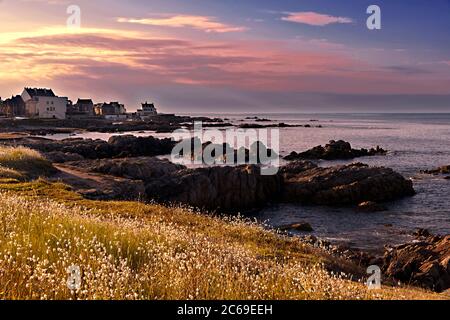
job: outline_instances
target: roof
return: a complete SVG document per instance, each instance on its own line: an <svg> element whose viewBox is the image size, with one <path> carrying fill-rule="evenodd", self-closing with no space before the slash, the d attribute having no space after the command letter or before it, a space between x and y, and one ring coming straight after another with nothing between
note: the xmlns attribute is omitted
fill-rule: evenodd
<svg viewBox="0 0 450 320"><path fill-rule="evenodd" d="M77 104L93 104L93 103L92 99L78 99Z"/></svg>
<svg viewBox="0 0 450 320"><path fill-rule="evenodd" d="M24 102L21 96L19 95L15 95L17 96L12 96L12 97L3 101L6 104L23 104Z"/></svg>
<svg viewBox="0 0 450 320"><path fill-rule="evenodd" d="M52 90L53 89L39 88L25 88L25 91L32 97L55 97L55 95Z"/></svg>

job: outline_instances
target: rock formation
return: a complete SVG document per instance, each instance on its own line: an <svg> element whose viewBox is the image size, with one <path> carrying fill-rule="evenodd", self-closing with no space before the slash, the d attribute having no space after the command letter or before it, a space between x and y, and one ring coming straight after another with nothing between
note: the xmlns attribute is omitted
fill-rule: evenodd
<svg viewBox="0 0 450 320"><path fill-rule="evenodd" d="M446 175L450 174L450 165L446 165L435 169L422 171L422 173L436 175L441 175L439 174Z"/></svg>
<svg viewBox="0 0 450 320"><path fill-rule="evenodd" d="M444 237L428 235L427 237L422 237L418 242L406 244L390 248L385 254L383 258L384 264L382 269L386 276L393 278L407 284L411 284L421 286L439 292L445 291L450 288L450 234Z"/></svg>
<svg viewBox="0 0 450 320"><path fill-rule="evenodd" d="M331 205L353 205L368 201L380 202L392 200L406 196L410 196L415 194L411 180L406 180L403 176L390 169L381 167L370 167L366 165L358 163L347 165L326 168L320 167L313 167L313 164L308 164L302 161L298 167L306 169L302 171L294 164L287 168L282 169L284 181L284 188L283 199L288 202L298 202L308 204Z"/></svg>
<svg viewBox="0 0 450 320"><path fill-rule="evenodd" d="M190 205L195 207L215 210L230 211L260 207L273 200L281 193L282 183L281 177L277 175L271 176L264 176L260 174L260 167L253 165L248 166L228 167L215 167L195 169L189 169L178 171L147 183L146 188L147 197L159 201L173 203L181 203Z"/></svg>
<svg viewBox="0 0 450 320"><path fill-rule="evenodd" d="M135 158L105 159L79 161L71 162L70 165L74 167L80 168L86 171L98 173L135 180L140 180L147 182L160 178L180 170L186 169L186 167L182 165L178 165L164 159L160 159L153 157L137 157Z"/></svg>
<svg viewBox="0 0 450 320"><path fill-rule="evenodd" d="M84 139L80 138L71 139L67 139L60 141L38 138L24 138L3 142L3 144L17 145L18 144L37 150L48 156L49 159L59 163L76 160L84 159L95 159L118 158L146 156L153 156L170 154L175 144L171 139L159 139L152 137L137 137L130 135L124 135L122 136L114 136L110 138L108 142L101 140Z"/></svg>
<svg viewBox="0 0 450 320"><path fill-rule="evenodd" d="M388 152L378 146L369 150L363 149L358 150L351 147L350 143L341 140L337 141L331 140L325 147L321 146L318 146L306 151L301 153L293 152L289 155L283 158L288 161L305 159L306 160L342 160L353 159L359 157L379 155L384 155Z"/></svg>

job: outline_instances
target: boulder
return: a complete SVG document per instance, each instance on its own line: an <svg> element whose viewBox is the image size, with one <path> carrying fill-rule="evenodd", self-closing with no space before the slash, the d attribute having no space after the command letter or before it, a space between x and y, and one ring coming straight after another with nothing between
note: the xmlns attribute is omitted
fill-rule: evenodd
<svg viewBox="0 0 450 320"><path fill-rule="evenodd" d="M132 135L125 135L123 136L114 136L109 139L107 143L111 146L116 157L126 157L149 156L166 155L171 153L173 148L176 143L170 139L159 139L152 137L136 137Z"/></svg>
<svg viewBox="0 0 450 320"><path fill-rule="evenodd" d="M384 206L375 202L371 201L365 201L367 202L363 202L358 205L357 211L362 212L378 212L387 211L387 208Z"/></svg>
<svg viewBox="0 0 450 320"><path fill-rule="evenodd" d="M206 168L181 170L158 179L153 180L146 185L146 193L148 198L163 202L187 204L195 207L215 210L230 211L260 207L270 201L278 197L281 191L281 179L279 175L269 176L265 176L261 175L259 166L250 165L249 166L227 167L214 167Z"/></svg>
<svg viewBox="0 0 450 320"><path fill-rule="evenodd" d="M234 149L229 143L216 144L209 142L202 143L198 137L193 138L182 141L184 147L178 154L181 156L194 160L198 160L206 162L204 158L208 158L209 162L216 161L219 163L224 163L225 161L232 164L260 164L272 160L278 159L280 157L271 149L267 148L265 144L260 141L257 141L251 144L249 149L242 147L238 149ZM190 153L184 154L190 149Z"/></svg>
<svg viewBox="0 0 450 320"><path fill-rule="evenodd" d="M278 174L273 176L261 176L259 166L216 167L180 170L164 175L160 178L147 181L146 188L148 197L159 201L184 203L197 207L211 209L236 210L258 207L272 201L296 202L308 204L327 205L355 205L368 201L378 202L394 200L398 198L415 194L411 181L390 169L384 168L374 168L361 164L356 164L326 168L318 167L310 162L304 161L291 163L281 168ZM377 205L377 209L381 209L381 205Z"/></svg>
<svg viewBox="0 0 450 320"><path fill-rule="evenodd" d="M97 200L142 200L145 196L145 186L142 180L133 180L120 177L116 177L104 174L89 172L78 166L66 163L64 164L56 164L55 166L58 170L56 174L49 178L50 181L55 181L62 182L70 186L75 190L87 198Z"/></svg>
<svg viewBox="0 0 450 320"><path fill-rule="evenodd" d="M450 288L450 234L444 237L431 235L426 238L421 238L420 242L406 244L388 249L383 258L383 271L387 276L408 284L418 285L438 292L444 291Z"/></svg>
<svg viewBox="0 0 450 320"><path fill-rule="evenodd" d="M84 170L90 172L102 173L102 174L131 179L136 180L150 181L154 179L157 179L180 170L186 169L186 166L175 164L165 159L161 159L153 157L137 157L135 158L103 159L71 162L70 165Z"/></svg>
<svg viewBox="0 0 450 320"><path fill-rule="evenodd" d="M296 223L284 226L279 227L278 229L279 229L282 231L292 230L304 232L313 232L314 230L310 224L302 222L303 223Z"/></svg>
<svg viewBox="0 0 450 320"><path fill-rule="evenodd" d="M420 228L416 230L413 234L416 238L426 238L432 235L431 234L427 229Z"/></svg>
<svg viewBox="0 0 450 320"><path fill-rule="evenodd" d="M342 160L353 159L359 157L380 155L384 155L388 152L378 146L369 150L365 149L352 149L350 143L341 140L337 141L331 140L325 147L321 146L318 146L306 151L301 153L293 152L289 155L283 158L288 161L305 159L316 160L322 159L323 160Z"/></svg>
<svg viewBox="0 0 450 320"><path fill-rule="evenodd" d="M298 202L306 204L331 205L354 205L368 201L379 202L388 201L407 196L411 196L415 194L411 180L406 180L403 176L388 168L378 167L372 167L359 163L326 168L322 167L317 167L307 170L301 171L301 166L310 166L306 163L300 163L300 172L296 174L289 173L290 169L282 168L284 183L283 197L285 202Z"/></svg>
<svg viewBox="0 0 450 320"><path fill-rule="evenodd" d="M281 167L279 172L285 176L286 177L290 177L299 174L308 170L314 169L318 167L317 165L310 161L293 161L282 167Z"/></svg>
<svg viewBox="0 0 450 320"><path fill-rule="evenodd" d="M79 161L84 160L84 157L76 153L65 153L61 151L53 151L51 152L47 152L45 155L48 160L54 163L61 163L75 161Z"/></svg>
<svg viewBox="0 0 450 320"><path fill-rule="evenodd" d="M421 173L435 175L445 175L444 178L445 179L450 179L450 175L449 177L450 171L450 165L446 165L448 166L444 166L434 169L421 171Z"/></svg>

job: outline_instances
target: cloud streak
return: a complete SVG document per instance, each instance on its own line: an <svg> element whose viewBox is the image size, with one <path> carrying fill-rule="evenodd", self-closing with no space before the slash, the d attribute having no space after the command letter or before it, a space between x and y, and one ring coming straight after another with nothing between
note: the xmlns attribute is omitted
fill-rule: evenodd
<svg viewBox="0 0 450 320"><path fill-rule="evenodd" d="M285 16L281 18L281 20L296 23L305 24L313 26L326 26L332 24L348 24L353 23L353 19L346 17L341 17L328 15L315 12L290 12Z"/></svg>
<svg viewBox="0 0 450 320"><path fill-rule="evenodd" d="M53 30L35 30L29 33L9 34L0 47L0 87L7 92L16 93L24 86L51 86L58 92L74 99L80 96L91 96L95 101L118 100L125 102L133 110L140 100L153 99L175 109L184 107L195 108L194 101L198 101L197 109L217 104L219 100L230 101L230 97L246 99L250 105L261 103L255 96L273 97L272 101L285 99L286 106L291 100L292 106L299 105L303 93L314 92L313 99L322 94L356 94L360 95L395 94L442 94L449 91L450 78L440 78L413 65L399 65L377 66L356 58L352 49L344 46L331 50L325 40L297 39L294 47L290 41L274 40L248 40L244 41L211 39L198 40L175 37L158 38L145 33L129 32L112 29L90 29L77 33L73 33L57 29ZM180 103L182 99L193 102L190 106Z"/></svg>
<svg viewBox="0 0 450 320"><path fill-rule="evenodd" d="M190 28L212 33L219 33L238 32L245 31L246 27L233 26L220 22L214 17L190 15L175 15L173 16L169 16L154 18L118 18L117 21L121 23L128 23L162 27L183 28Z"/></svg>

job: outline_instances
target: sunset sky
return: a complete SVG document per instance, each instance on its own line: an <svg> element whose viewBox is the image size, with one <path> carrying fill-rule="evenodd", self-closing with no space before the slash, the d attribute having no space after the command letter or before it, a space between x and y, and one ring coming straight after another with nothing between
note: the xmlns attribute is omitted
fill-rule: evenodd
<svg viewBox="0 0 450 320"><path fill-rule="evenodd" d="M126 104L129 110L135 110L141 101L154 101L161 111L182 113L197 112L223 113L244 112L333 112L450 111L450 0L371 1L359 0L240 0L96 0L0 0L0 97L5 98L21 93L24 86L51 87L59 95L72 99L92 97L97 102L118 100ZM382 30L371 31L366 28L367 7L372 4L380 5L382 12ZM81 7L81 28L77 30L66 28L67 7L73 3Z"/></svg>

